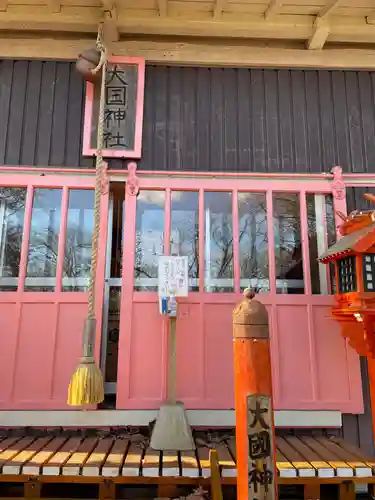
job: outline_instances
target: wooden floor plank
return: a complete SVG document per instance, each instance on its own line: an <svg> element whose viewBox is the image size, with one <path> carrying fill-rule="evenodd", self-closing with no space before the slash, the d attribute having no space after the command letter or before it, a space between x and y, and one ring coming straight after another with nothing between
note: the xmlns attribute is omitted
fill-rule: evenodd
<svg viewBox="0 0 375 500"><path fill-rule="evenodd" d="M22 474L29 475L39 475L42 467L50 458L57 453L68 439L65 437L56 437L49 442L45 447L28 461L22 468Z"/></svg>
<svg viewBox="0 0 375 500"><path fill-rule="evenodd" d="M20 439L16 439L10 438L9 440L5 440L2 444L2 450L0 453L0 469L2 472L3 465L17 455L23 450L29 446L35 439L31 437L27 437Z"/></svg>
<svg viewBox="0 0 375 500"><path fill-rule="evenodd" d="M143 453L143 448L141 443L131 443L124 462L121 473L124 476L132 476L130 477L136 476L136 477L140 475L142 457Z"/></svg>
<svg viewBox="0 0 375 500"><path fill-rule="evenodd" d="M199 468L195 452L193 451L180 451L181 468L182 476L185 477L193 477L191 478L199 477Z"/></svg>
<svg viewBox="0 0 375 500"><path fill-rule="evenodd" d="M375 474L375 460L373 457L367 456L367 454L350 443L338 437L330 437L330 441L331 441L338 445L343 449L349 452L359 460L364 462L367 466L371 468L374 476Z"/></svg>
<svg viewBox="0 0 375 500"><path fill-rule="evenodd" d="M155 450L150 447L148 447L142 461L142 475L145 477L159 477L161 452Z"/></svg>
<svg viewBox="0 0 375 500"><path fill-rule="evenodd" d="M162 476L169 477L176 477L180 476L180 469L178 456L178 452L174 451L163 451L162 456Z"/></svg>
<svg viewBox="0 0 375 500"><path fill-rule="evenodd" d="M95 477L100 475L101 468L105 462L108 455L112 447L114 442L113 438L106 438L100 440L97 444L95 448L92 452L88 457L83 467L82 472L82 476L88 476Z"/></svg>
<svg viewBox="0 0 375 500"><path fill-rule="evenodd" d="M113 447L106 459L102 469L102 475L106 477L116 477L120 475L122 466L125 458L125 455L129 445L129 439L117 439L115 442Z"/></svg>
<svg viewBox="0 0 375 500"><path fill-rule="evenodd" d="M334 453L326 448L314 438L309 436L304 436L300 438L304 443L312 449L325 461L334 469L336 476L341 477L353 477L354 473L353 469L345 462L339 459L339 457Z"/></svg>
<svg viewBox="0 0 375 500"><path fill-rule="evenodd" d="M354 470L354 474L358 477L367 477L372 475L372 468L370 467L351 453L343 449L338 445L331 441L325 437L320 437L316 439L319 442L329 450L331 450L337 456L342 460L348 464Z"/></svg>
<svg viewBox="0 0 375 500"><path fill-rule="evenodd" d="M280 476L280 477L285 478L297 477L297 470L281 452L277 447L276 452L276 467Z"/></svg>
<svg viewBox="0 0 375 500"><path fill-rule="evenodd" d="M222 478L223 477L236 477L237 475L236 465L229 451L227 446L223 443L218 443L215 447L217 451L218 460Z"/></svg>
<svg viewBox="0 0 375 500"><path fill-rule="evenodd" d="M91 453L95 447L98 441L98 437L88 437L90 438L85 438L79 446L78 450L73 453L62 468L62 474L66 476L78 476Z"/></svg>
<svg viewBox="0 0 375 500"><path fill-rule="evenodd" d="M296 470L299 477L316 477L316 471L309 462L305 460L303 456L295 449L292 446L287 440L287 438L277 437L276 439L277 447L280 451L285 457L293 466Z"/></svg>
<svg viewBox="0 0 375 500"><path fill-rule="evenodd" d="M230 452L235 462L236 462L236 442L234 437L227 440L227 445Z"/></svg>
<svg viewBox="0 0 375 500"><path fill-rule="evenodd" d="M2 471L2 475L17 475L21 474L22 466L31 459L49 443L53 439L50 437L42 437L44 438L39 438L34 441L26 448L21 451L15 456L8 460L8 462L4 464Z"/></svg>
<svg viewBox="0 0 375 500"><path fill-rule="evenodd" d="M210 477L211 473L210 456L210 451L208 447L199 446L197 449L197 455L199 463L200 469L200 470L202 477L206 478Z"/></svg>
<svg viewBox="0 0 375 500"><path fill-rule="evenodd" d="M322 477L326 478L333 477L335 473L333 467L326 462L312 449L303 442L302 443L301 439L295 436L288 436L287 440L289 444L299 452L303 458L313 466L317 471L318 477Z"/></svg>
<svg viewBox="0 0 375 500"><path fill-rule="evenodd" d="M82 441L82 438L76 437L70 437L67 441L58 452L55 453L50 459L46 461L42 468L42 475L59 475L62 468L69 459L73 453L77 451Z"/></svg>

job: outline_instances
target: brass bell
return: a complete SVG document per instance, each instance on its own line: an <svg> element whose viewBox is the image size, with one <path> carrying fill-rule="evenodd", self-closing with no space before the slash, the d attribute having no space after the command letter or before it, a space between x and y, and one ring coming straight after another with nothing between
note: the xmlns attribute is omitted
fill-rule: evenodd
<svg viewBox="0 0 375 500"><path fill-rule="evenodd" d="M101 53L96 49L89 49L80 54L76 62L76 69L83 77L87 81L93 83L100 81L101 75L101 70L94 74L92 72L97 66L100 60Z"/></svg>

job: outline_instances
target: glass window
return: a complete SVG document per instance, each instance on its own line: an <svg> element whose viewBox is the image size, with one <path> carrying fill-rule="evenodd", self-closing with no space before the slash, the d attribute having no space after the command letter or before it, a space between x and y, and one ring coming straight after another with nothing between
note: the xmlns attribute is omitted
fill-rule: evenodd
<svg viewBox="0 0 375 500"><path fill-rule="evenodd" d="M331 195L317 194L308 194L306 197L308 221L309 250L311 283L311 289L313 294L327 294L331 292L330 279L330 267L319 262L319 256L323 254L329 246L335 242L335 232L332 197Z"/></svg>
<svg viewBox="0 0 375 500"><path fill-rule="evenodd" d="M204 198L205 234L205 291L210 292L230 292L234 291L233 263L233 233L232 210L232 192L205 192Z"/></svg>
<svg viewBox="0 0 375 500"><path fill-rule="evenodd" d="M189 291L199 291L199 226L198 203L198 192L180 191L173 191L171 194L171 229L170 254L178 256L188 256Z"/></svg>
<svg viewBox="0 0 375 500"><path fill-rule="evenodd" d="M69 191L69 197L67 217L66 236L63 270L62 291L84 291L88 288L91 268L92 248L92 238L94 226L94 190L87 190L73 189Z"/></svg>
<svg viewBox="0 0 375 500"><path fill-rule="evenodd" d="M344 293L353 292L357 290L356 267L356 260L355 256L349 256L339 259L337 262L338 268L338 272L339 292Z"/></svg>
<svg viewBox="0 0 375 500"><path fill-rule="evenodd" d="M0 187L0 282L0 291L16 291L18 286L18 281L24 221L26 194L26 188Z"/></svg>
<svg viewBox="0 0 375 500"><path fill-rule="evenodd" d="M290 294L304 294L303 260L301 238L300 207L299 198L299 194L273 193L273 211L274 227L275 249L276 283L276 287L277 293Z"/></svg>
<svg viewBox="0 0 375 500"><path fill-rule="evenodd" d="M158 287L158 257L164 254L164 221L165 191L146 191L140 191L137 200L136 225L136 251L134 267L134 280L135 290L140 291L157 291Z"/></svg>
<svg viewBox="0 0 375 500"><path fill-rule="evenodd" d="M332 195L326 195L325 200L326 219L327 233L327 248L331 247L337 240L337 232L335 218L334 208L334 204ZM335 266L332 261L329 265L330 283L329 292L336 293L336 285Z"/></svg>
<svg viewBox="0 0 375 500"><path fill-rule="evenodd" d="M267 210L265 193L251 193L239 192L238 195L239 241L240 285L242 290L248 287L252 288L257 293L264 293L269 291L268 258Z"/></svg>
<svg viewBox="0 0 375 500"><path fill-rule="evenodd" d="M31 222L26 279L25 282L25 290L34 291L54 291L56 284L56 272L61 211L62 189L53 189L37 188L34 192Z"/></svg>

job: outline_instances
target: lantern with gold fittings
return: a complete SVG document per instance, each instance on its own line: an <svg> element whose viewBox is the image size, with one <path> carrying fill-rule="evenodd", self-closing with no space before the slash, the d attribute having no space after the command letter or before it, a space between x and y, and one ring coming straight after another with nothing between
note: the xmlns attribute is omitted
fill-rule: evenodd
<svg viewBox="0 0 375 500"><path fill-rule="evenodd" d="M334 262L336 283L335 304L331 311L334 318L340 323L343 336L347 338L349 343L360 355L375 358L375 211L354 211L347 217L338 212L338 216L344 221L340 229L342 237L319 258L320 262L327 264ZM365 194L366 198L375 203L375 195Z"/></svg>

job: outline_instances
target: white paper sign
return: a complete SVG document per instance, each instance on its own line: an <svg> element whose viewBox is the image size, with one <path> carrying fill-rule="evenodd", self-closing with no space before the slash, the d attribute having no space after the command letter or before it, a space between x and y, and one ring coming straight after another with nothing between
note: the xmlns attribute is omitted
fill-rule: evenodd
<svg viewBox="0 0 375 500"><path fill-rule="evenodd" d="M172 295L179 297L188 296L188 256L160 256L158 264L158 290L159 296L167 297Z"/></svg>

